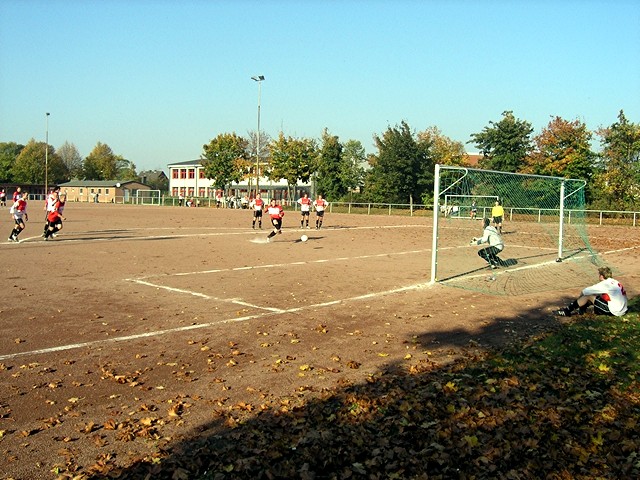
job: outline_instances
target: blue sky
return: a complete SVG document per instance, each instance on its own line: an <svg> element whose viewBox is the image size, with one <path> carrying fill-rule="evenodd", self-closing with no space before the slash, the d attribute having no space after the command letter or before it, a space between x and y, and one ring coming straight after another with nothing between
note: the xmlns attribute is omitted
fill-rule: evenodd
<svg viewBox="0 0 640 480"><path fill-rule="evenodd" d="M263 75L261 102L261 129L274 138L282 130L287 136L320 138L324 127L343 141L359 139L368 152L375 152L372 137L405 120L417 132L436 125L446 136L464 143L507 110L532 123L537 135L554 116L583 121L592 130L614 123L621 108L631 122L640 122L640 2L633 0L596 1L470 0L433 1L403 0L287 1L123 0L1 0L0 5L0 142L44 141L47 129L45 115L49 111L49 142L58 149L65 141L75 144L83 158L101 141L142 169L164 168L170 163L200 158L203 145L221 133L231 132L246 135L257 128L258 85L250 76Z"/></svg>

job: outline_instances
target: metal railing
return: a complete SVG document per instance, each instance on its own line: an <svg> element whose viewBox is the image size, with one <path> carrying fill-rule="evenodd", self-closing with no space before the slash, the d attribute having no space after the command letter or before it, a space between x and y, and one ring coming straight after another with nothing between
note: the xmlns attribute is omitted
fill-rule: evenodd
<svg viewBox="0 0 640 480"><path fill-rule="evenodd" d="M330 202L328 212L371 215L395 215L427 217L431 218L433 214L433 205L390 203L360 202ZM576 210L564 209L569 224L577 218L583 218L587 224L598 225L616 225L637 227L640 223L640 211L592 210ZM539 223L558 221L559 209L505 207L505 219L512 221L535 221ZM187 206L188 199L164 195L159 199L144 199L133 197L115 197L110 203L121 204L175 206ZM240 199L230 200L225 198L219 204L216 198L202 197L193 197L195 207L244 209L249 206ZM457 214L447 218L468 218L469 207L461 206ZM477 217L486 217L491 215L491 207L478 207ZM282 201L284 207L289 210L298 211L299 207L296 201ZM38 195L32 195L32 199L43 199ZM264 199L267 204L269 199Z"/></svg>

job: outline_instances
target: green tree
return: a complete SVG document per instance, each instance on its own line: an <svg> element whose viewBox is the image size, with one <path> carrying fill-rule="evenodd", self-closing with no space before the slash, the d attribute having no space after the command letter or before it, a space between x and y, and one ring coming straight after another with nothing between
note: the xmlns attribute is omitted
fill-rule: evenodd
<svg viewBox="0 0 640 480"><path fill-rule="evenodd" d="M344 184L342 176L343 167L342 160L343 147L338 138L340 137L331 135L325 127L322 136L322 144L319 151L317 168L316 185L317 192L329 201L335 201L339 199L347 193L348 187Z"/></svg>
<svg viewBox="0 0 640 480"><path fill-rule="evenodd" d="M600 194L594 202L594 206L603 208L622 209L636 209L640 202L640 125L628 121L622 109L618 116L618 121L608 127L598 130L597 134L601 140L600 169L595 179L596 186Z"/></svg>
<svg viewBox="0 0 640 480"><path fill-rule="evenodd" d="M350 193L364 185L366 158L365 150L360 141L354 140L350 140L345 143L343 147L341 167L340 177L343 184L348 189Z"/></svg>
<svg viewBox="0 0 640 480"><path fill-rule="evenodd" d="M103 144L99 141L89 155L85 158L83 168L84 178L87 180L112 180L117 178L118 166L117 167L118 158L107 144Z"/></svg>
<svg viewBox="0 0 640 480"><path fill-rule="evenodd" d="M69 178L82 178L83 174L83 160L81 155L75 145L66 141L57 151L58 155L66 166L69 173Z"/></svg>
<svg viewBox="0 0 640 480"><path fill-rule="evenodd" d="M18 156L24 147L25 146L12 142L0 142L0 182L13 182L13 167Z"/></svg>
<svg viewBox="0 0 640 480"><path fill-rule="evenodd" d="M32 138L21 151L17 158L13 168L14 181L20 183L45 184L45 169L47 173L46 178L48 185L59 183L69 180L68 170L65 164L56 153L54 147L43 142L37 142Z"/></svg>
<svg viewBox="0 0 640 480"><path fill-rule="evenodd" d="M577 120L570 122L556 115L549 123L540 134L533 138L534 147L527 157L523 166L520 171L524 173L589 180L593 173L596 154L590 149L592 134L583 122Z"/></svg>
<svg viewBox="0 0 640 480"><path fill-rule="evenodd" d="M138 176L135 164L131 161L124 158L120 155L116 155L116 179L119 180L126 181L137 180Z"/></svg>
<svg viewBox="0 0 640 480"><path fill-rule="evenodd" d="M462 142L455 141L444 135L438 127L432 126L423 131L418 133L418 137L419 141L429 145L430 155L434 163L443 165L458 166L465 165L468 156Z"/></svg>
<svg viewBox="0 0 640 480"><path fill-rule="evenodd" d="M498 122L490 122L489 126L484 128L482 132L471 135L472 140L467 143L474 143L476 147L483 156L479 166L487 169L508 172L518 172L523 165L525 160L532 148L531 137L533 130L531 123L515 118L512 111L506 111L502 113L503 118Z"/></svg>
<svg viewBox="0 0 640 480"><path fill-rule="evenodd" d="M389 127L382 137L374 136L375 143L379 153L370 159L371 167L365 182L366 198L372 201L379 202L407 203L423 198L425 193L433 188L433 170L434 164L429 155L429 144L425 142L418 142L412 133L407 123L403 121L400 125L393 128Z"/></svg>
<svg viewBox="0 0 640 480"><path fill-rule="evenodd" d="M317 166L318 151L315 140L306 138L298 139L291 137L286 137L280 132L278 139L271 142L269 148L271 158L266 173L267 177L275 181L283 179L287 181L289 193L289 198L292 198L291 189L300 180L305 183L309 181L312 174L315 170Z"/></svg>
<svg viewBox="0 0 640 480"><path fill-rule="evenodd" d="M248 159L247 147L248 143L246 139L233 133L224 133L211 140L210 143L203 146L203 158L202 163L206 178L212 179L216 188L225 189L233 182L239 182L243 177L246 171L246 163Z"/></svg>

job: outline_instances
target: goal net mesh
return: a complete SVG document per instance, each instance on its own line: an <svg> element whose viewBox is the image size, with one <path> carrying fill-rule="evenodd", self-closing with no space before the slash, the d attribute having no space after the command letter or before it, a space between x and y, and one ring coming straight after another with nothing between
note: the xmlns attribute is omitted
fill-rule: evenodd
<svg viewBox="0 0 640 480"><path fill-rule="evenodd" d="M440 213L434 221L434 255L432 261L432 279L444 284L461 288L498 294L517 295L570 287L583 287L602 263L590 244L586 225L584 181L465 168L440 166L436 177L438 197L435 211ZM488 245L470 246L472 237L482 237L484 218L492 218L492 209L498 199L504 210L502 229L504 249L500 254L499 269L491 270L477 252Z"/></svg>

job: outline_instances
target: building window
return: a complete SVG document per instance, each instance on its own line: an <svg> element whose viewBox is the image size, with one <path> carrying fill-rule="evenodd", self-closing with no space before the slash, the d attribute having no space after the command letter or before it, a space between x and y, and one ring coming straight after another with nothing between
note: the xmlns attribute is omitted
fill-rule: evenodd
<svg viewBox="0 0 640 480"><path fill-rule="evenodd" d="M83 192L83 188L81 188L83 187L79 188L79 193L82 194Z"/></svg>
<svg viewBox="0 0 640 480"><path fill-rule="evenodd" d="M178 196L179 192L178 194L178 188L176 187L172 187L172 196L174 197Z"/></svg>
<svg viewBox="0 0 640 480"><path fill-rule="evenodd" d="M204 197L206 192L206 191L205 187L199 187L198 197Z"/></svg>
<svg viewBox="0 0 640 480"><path fill-rule="evenodd" d="M172 178L174 179L178 179L179 177L179 170L177 169L172 169Z"/></svg>
<svg viewBox="0 0 640 480"><path fill-rule="evenodd" d="M194 196L194 187L189 187L188 190L188 196L190 197Z"/></svg>
<svg viewBox="0 0 640 480"><path fill-rule="evenodd" d="M188 170L188 178L190 179L194 179L195 177L195 169L192 168Z"/></svg>
<svg viewBox="0 0 640 480"><path fill-rule="evenodd" d="M187 170L185 169L180 169L180 178L182 179L186 179L187 177Z"/></svg>
<svg viewBox="0 0 640 480"><path fill-rule="evenodd" d="M109 195L109 189L107 189L109 188L105 189L105 194L108 195Z"/></svg>
<svg viewBox="0 0 640 480"><path fill-rule="evenodd" d="M205 174L204 169L199 169L199 178L201 179L205 179Z"/></svg>

